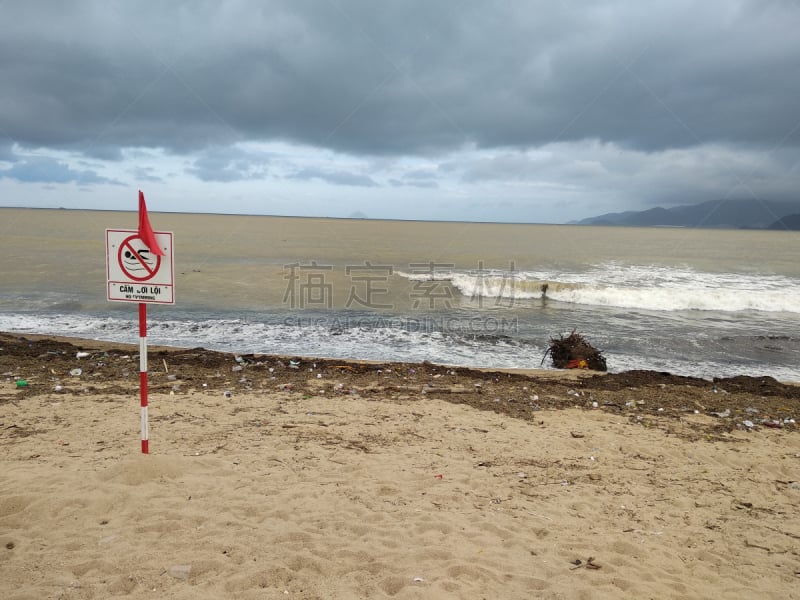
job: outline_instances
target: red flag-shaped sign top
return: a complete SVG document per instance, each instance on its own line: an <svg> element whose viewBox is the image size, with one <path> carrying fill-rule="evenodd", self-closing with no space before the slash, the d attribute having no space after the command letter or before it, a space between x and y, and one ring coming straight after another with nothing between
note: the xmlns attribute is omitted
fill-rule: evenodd
<svg viewBox="0 0 800 600"><path fill-rule="evenodd" d="M149 220L143 192L139 190L139 219L138 236L148 247L153 254L160 256L165 256L164 251L159 247Z"/></svg>

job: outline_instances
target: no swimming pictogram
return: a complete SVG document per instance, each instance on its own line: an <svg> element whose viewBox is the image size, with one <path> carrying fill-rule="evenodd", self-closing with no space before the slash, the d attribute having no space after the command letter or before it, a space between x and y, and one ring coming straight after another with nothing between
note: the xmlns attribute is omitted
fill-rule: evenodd
<svg viewBox="0 0 800 600"><path fill-rule="evenodd" d="M154 232L154 241L164 256L159 256L140 236L138 230L107 229L106 234L106 261L108 290L107 299L113 301L164 304L174 304L173 234L169 232Z"/></svg>
<svg viewBox="0 0 800 600"><path fill-rule="evenodd" d="M118 264L124 276L134 281L141 282L147 281L153 278L158 272L161 265L161 256L154 254L137 234L129 236L119 245L118 256Z"/></svg>

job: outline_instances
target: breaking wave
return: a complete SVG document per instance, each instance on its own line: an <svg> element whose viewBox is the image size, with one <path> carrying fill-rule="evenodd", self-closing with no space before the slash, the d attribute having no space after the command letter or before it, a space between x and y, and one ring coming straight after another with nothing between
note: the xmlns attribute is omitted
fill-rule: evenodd
<svg viewBox="0 0 800 600"><path fill-rule="evenodd" d="M700 272L687 267L625 266L612 263L599 266L583 272L527 271L504 271L496 270L474 271L439 271L421 274L398 271L397 275L413 281L447 281L466 298L508 298L518 300L536 300L545 297L549 300L580 305L662 311L717 311L730 312L751 311L800 313L800 281L783 276Z"/></svg>

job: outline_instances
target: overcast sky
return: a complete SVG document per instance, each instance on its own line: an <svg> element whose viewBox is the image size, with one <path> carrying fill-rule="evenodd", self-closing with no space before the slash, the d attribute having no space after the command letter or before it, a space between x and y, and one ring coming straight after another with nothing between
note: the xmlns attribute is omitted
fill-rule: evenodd
<svg viewBox="0 0 800 600"><path fill-rule="evenodd" d="M377 218L560 222L608 212L727 199L800 200L800 0L529 1L455 0L116 1L0 0L0 206L136 209L138 188L144 190L150 210Z"/></svg>

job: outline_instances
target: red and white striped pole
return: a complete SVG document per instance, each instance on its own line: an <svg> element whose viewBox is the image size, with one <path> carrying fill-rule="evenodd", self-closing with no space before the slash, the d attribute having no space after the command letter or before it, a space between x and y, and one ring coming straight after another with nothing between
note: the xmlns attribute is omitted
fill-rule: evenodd
<svg viewBox="0 0 800 600"><path fill-rule="evenodd" d="M149 453L148 441L148 376L147 353L146 324L146 303L139 303L139 327L140 349L140 383L141 405L141 451L144 455Z"/></svg>

